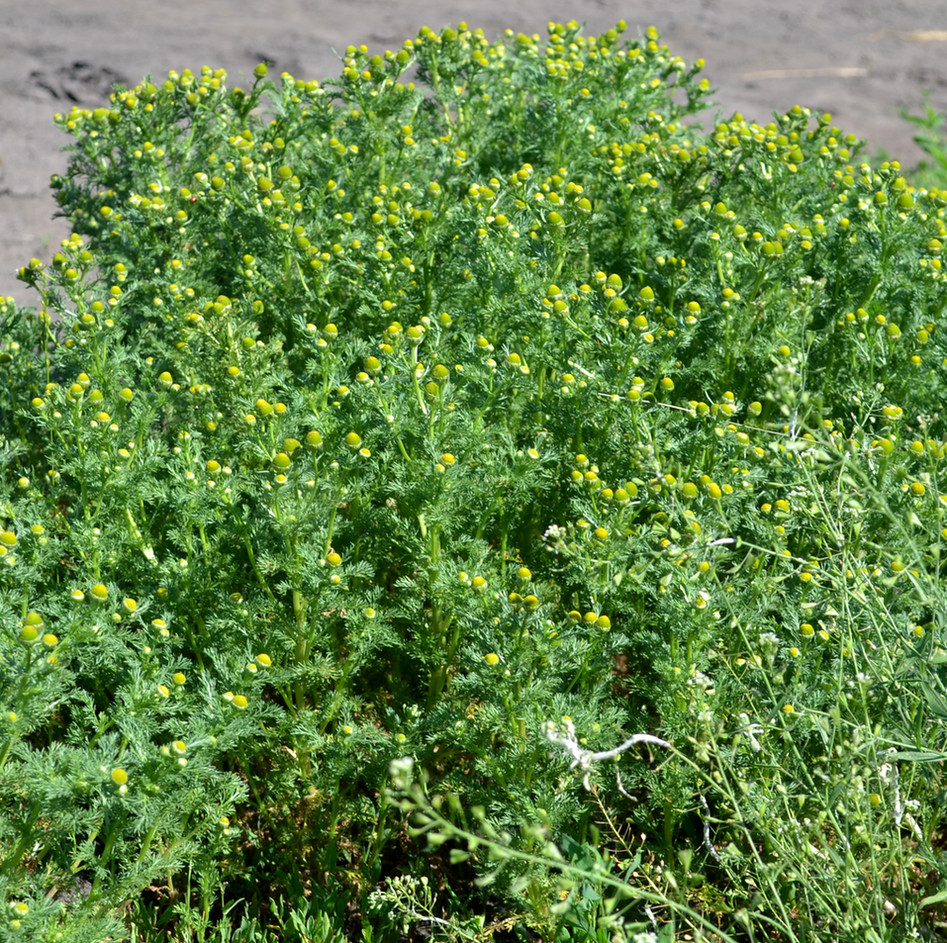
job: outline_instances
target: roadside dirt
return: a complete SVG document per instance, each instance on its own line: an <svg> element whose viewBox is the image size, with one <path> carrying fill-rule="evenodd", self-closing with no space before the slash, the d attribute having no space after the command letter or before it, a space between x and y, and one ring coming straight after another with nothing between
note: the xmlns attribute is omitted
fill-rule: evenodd
<svg viewBox="0 0 947 943"><path fill-rule="evenodd" d="M13 295L25 305L36 301L16 279L16 269L35 256L48 261L69 229L62 219L52 219L56 208L47 184L51 175L66 168L68 138L53 124L53 115L77 104L88 108L105 104L113 82L136 85L146 73L161 78L171 69L223 67L238 85L261 59L300 78L323 78L339 72L339 53L350 43L366 43L372 49L396 48L424 24L436 29L463 20L493 36L508 28L544 35L548 20L585 22L588 32L599 32L624 17L634 35L655 24L673 53L690 60L704 57L717 108L725 118L737 112L762 122L798 103L833 115L835 124L869 142L868 153L882 151L912 167L922 155L911 140L915 130L899 116L899 108L919 112L925 90L938 111L947 111L947 5L924 0L798 0L790 5L768 0L524 0L514 4L498 0L274 0L249 5L241 0L161 0L85 0L81 5L58 0L31 0L25 3L0 3L0 33L4 38L0 67L0 296Z"/></svg>

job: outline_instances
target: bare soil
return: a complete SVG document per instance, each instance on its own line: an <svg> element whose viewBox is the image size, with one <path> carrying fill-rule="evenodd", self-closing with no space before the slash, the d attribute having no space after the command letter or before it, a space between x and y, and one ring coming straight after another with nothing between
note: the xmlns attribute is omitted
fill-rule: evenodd
<svg viewBox="0 0 947 943"><path fill-rule="evenodd" d="M64 220L53 218L56 207L48 187L50 175L66 170L68 138L53 124L54 113L104 104L114 81L135 86L146 74L160 78L172 69L226 68L234 85L245 81L260 60L300 78L325 78L339 72L339 53L350 43L365 43L374 50L397 47L424 24L436 29L462 20L494 37L506 28L544 34L548 20L585 22L588 32L600 32L624 17L633 35L654 24L673 53L689 60L704 57L718 112L726 118L736 112L762 122L798 103L832 115L839 127L869 142L868 153L884 152L910 168L922 157L912 140L914 129L898 115L901 108L919 112L925 89L936 109L947 113L947 4L928 0L657 0L404 0L85 0L0 0L0 281L0 296L13 295L25 305L36 301L15 277L16 269L34 256L48 261L69 229Z"/></svg>

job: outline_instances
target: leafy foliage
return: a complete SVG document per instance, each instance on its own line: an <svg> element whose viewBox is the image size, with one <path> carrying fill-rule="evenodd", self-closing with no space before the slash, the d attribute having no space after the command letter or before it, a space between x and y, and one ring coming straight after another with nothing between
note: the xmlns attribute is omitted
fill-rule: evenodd
<svg viewBox="0 0 947 943"><path fill-rule="evenodd" d="M704 132L692 122L709 89L653 32L626 44L617 29L589 38L574 24L550 24L549 41L510 32L495 42L465 27L421 34L383 57L350 46L336 82L270 81L262 65L249 92L209 69L114 92L110 106L57 117L74 139L69 171L53 185L74 231L48 265L34 259L20 272L40 306L0 308L1 563L0 604L0 893L12 913L0 933L99 938L130 926L152 935L344 934L346 917L403 899L402 917L365 918L363 939L386 938L419 921L446 933L442 904L469 908L450 932L471 940L504 930L559 940L720 929L720 939L901 939L942 919L943 550L945 506L943 217L947 193L911 186L895 162L856 163L856 142L801 106L763 126L735 116ZM434 848L459 838L469 846L452 864L411 841L405 813L416 811ZM640 748L592 762L639 731L673 745L667 754ZM560 885L549 842L572 856L589 879ZM390 780L405 755L423 772L423 791ZM614 866L631 894L617 919ZM471 890L475 876L492 878L492 901ZM456 831L444 807L480 828Z"/></svg>

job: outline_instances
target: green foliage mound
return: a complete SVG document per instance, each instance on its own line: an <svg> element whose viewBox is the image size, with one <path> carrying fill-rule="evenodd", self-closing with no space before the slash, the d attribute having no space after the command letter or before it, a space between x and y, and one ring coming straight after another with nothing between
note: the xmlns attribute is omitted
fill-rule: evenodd
<svg viewBox="0 0 947 943"><path fill-rule="evenodd" d="M895 162L857 163L855 141L800 106L762 126L735 116L704 132L693 124L709 87L650 32L625 44L618 29L591 38L575 24L550 24L549 40L509 32L494 43L469 28L423 31L395 54L350 47L337 82L270 81L261 65L248 92L209 68L115 92L109 106L57 116L74 140L68 172L53 185L74 232L48 264L33 259L20 275L37 292L37 309L0 305L0 939L173 938L312 939L299 912L308 905L326 940L362 925L362 939L396 939L406 923L473 940L501 932L553 941L696 934L700 939L898 940L943 918L943 550L947 536L943 242L947 193L911 187ZM653 738L601 759L638 732ZM493 881L490 901L473 887L478 874Z"/></svg>

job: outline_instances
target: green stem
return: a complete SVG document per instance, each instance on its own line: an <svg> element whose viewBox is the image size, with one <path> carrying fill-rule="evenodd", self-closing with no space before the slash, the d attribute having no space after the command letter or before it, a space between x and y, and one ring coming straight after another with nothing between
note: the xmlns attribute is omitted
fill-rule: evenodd
<svg viewBox="0 0 947 943"><path fill-rule="evenodd" d="M418 402L422 412L426 417L428 414L427 406L424 401L423 395L420 386L417 370L412 366L412 376L413 384Z"/></svg>
<svg viewBox="0 0 947 943"><path fill-rule="evenodd" d="M327 533L323 551L323 556L327 555L331 549L335 522L338 510L338 503L334 502L330 512Z"/></svg>
<svg viewBox="0 0 947 943"><path fill-rule="evenodd" d="M248 529L242 518L238 518L238 525L244 539L244 544L252 570L258 581L261 587L270 600L274 602L276 601L272 591L266 581L257 564Z"/></svg>
<svg viewBox="0 0 947 943"><path fill-rule="evenodd" d="M9 873L16 867L33 839L33 827L41 812L41 807L39 803L35 802L30 805L29 815L23 825L23 829L20 839L12 853L0 866L0 874Z"/></svg>
<svg viewBox="0 0 947 943"><path fill-rule="evenodd" d="M126 518L131 536L141 552L152 565L157 565L153 549L147 545L139 528L131 512L130 508L126 507L125 512Z"/></svg>
<svg viewBox="0 0 947 943"><path fill-rule="evenodd" d="M374 872L385 841L385 824L390 804L390 793L384 783L381 790L381 795L378 812L376 818L376 824L371 847L366 863L368 875L374 877Z"/></svg>
<svg viewBox="0 0 947 943"><path fill-rule="evenodd" d="M304 631L307 600L298 589L294 589L292 593L294 614L296 626L295 658L297 665L303 665L308 657L308 640ZM298 679L295 684L295 710L297 714L303 712L308 704L302 681Z"/></svg>
<svg viewBox="0 0 947 943"><path fill-rule="evenodd" d="M326 856L325 870L327 878L335 869L338 850L337 837L337 833L339 814L341 801L338 789L332 797L331 807L327 832L328 838Z"/></svg>
<svg viewBox="0 0 947 943"><path fill-rule="evenodd" d="M143 862L149 850L155 835L157 829L157 825L153 825L148 831L142 841L142 846L138 858L138 862L139 864Z"/></svg>
<svg viewBox="0 0 947 943"><path fill-rule="evenodd" d="M100 862L103 866L107 864L111 855L112 849L118 836L119 830L119 824L122 817L117 821L112 823L112 826L109 831L100 858ZM101 885L102 877L106 870L104 867L100 867L96 871L89 897L93 899L97 897Z"/></svg>
<svg viewBox="0 0 947 943"><path fill-rule="evenodd" d="M32 649L27 651L26 660L21 678L17 688L16 694L13 700L13 707L15 711L19 711L23 702L23 698L27 684L30 678L30 668L33 661L33 656ZM12 734L4 744L3 750L0 754L0 770L2 770L8 758L14 742L14 737ZM26 600L24 600L24 606L23 619L26 615Z"/></svg>

